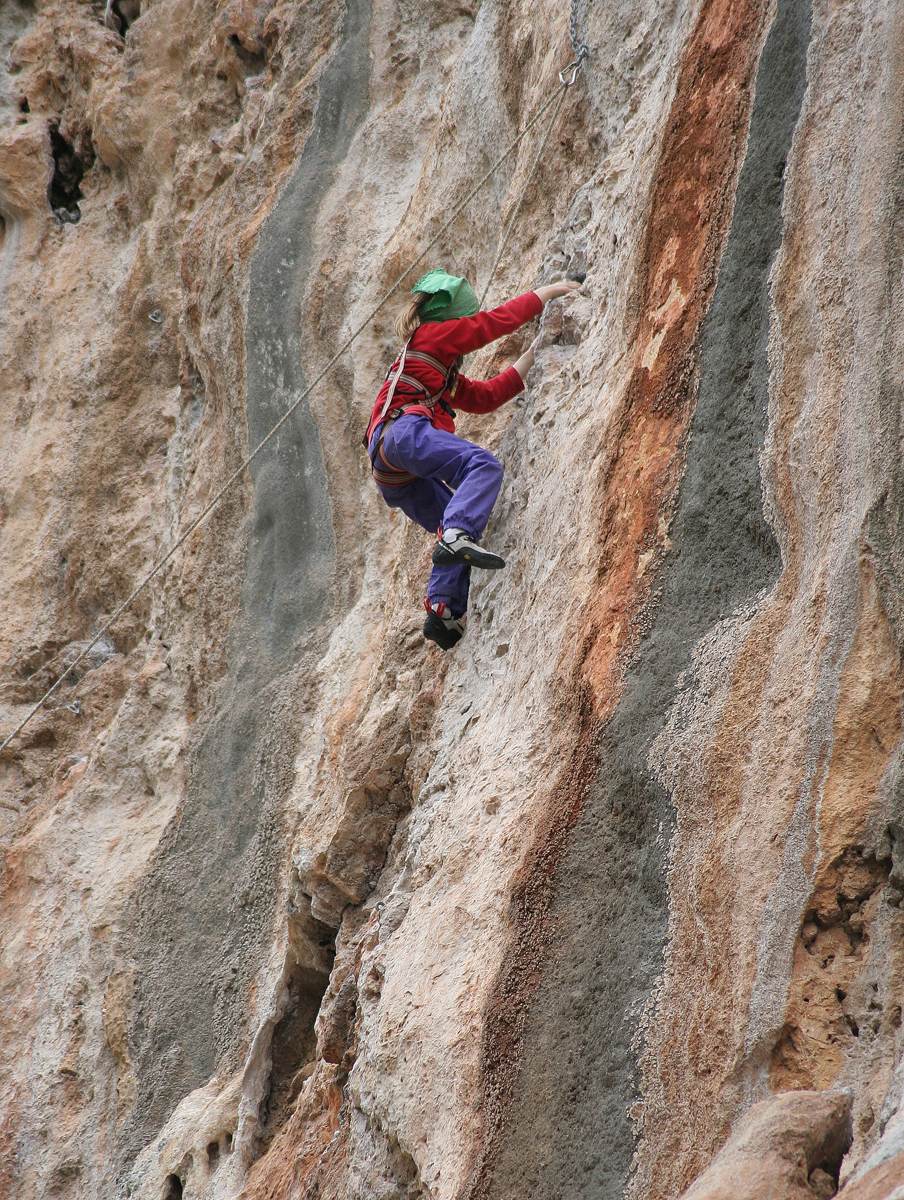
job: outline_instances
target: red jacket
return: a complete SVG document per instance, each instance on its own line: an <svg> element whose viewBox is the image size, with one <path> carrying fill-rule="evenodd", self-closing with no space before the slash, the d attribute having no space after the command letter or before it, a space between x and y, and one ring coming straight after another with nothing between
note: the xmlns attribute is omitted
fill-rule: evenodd
<svg viewBox="0 0 904 1200"><path fill-rule="evenodd" d="M466 317L440 322L427 322L418 327L409 342L409 349L425 352L449 367L458 356L470 353L515 330L541 312L544 304L532 290L497 308ZM485 382L473 381L460 374L453 397L446 389L441 398L456 409L473 413L486 413L496 409L519 393L524 386L518 371L512 366ZM406 364L405 372L423 382L431 394L441 386L442 378L439 372L425 364L414 361ZM408 411L426 414L436 428L454 432L454 420L437 402L432 410L424 404L415 404ZM423 396L400 380L395 392L389 412ZM388 377L378 395L367 430L368 443L374 429L382 421L381 412L389 386ZM389 375L399 366L397 359Z"/></svg>

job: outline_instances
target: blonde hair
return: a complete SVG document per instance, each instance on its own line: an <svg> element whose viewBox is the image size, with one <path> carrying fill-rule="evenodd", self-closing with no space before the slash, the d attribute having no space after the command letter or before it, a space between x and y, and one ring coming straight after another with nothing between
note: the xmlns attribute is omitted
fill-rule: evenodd
<svg viewBox="0 0 904 1200"><path fill-rule="evenodd" d="M412 294L398 314L394 323L394 329L399 339L403 342L407 342L421 323L420 311L422 307L430 297L430 293L418 292Z"/></svg>

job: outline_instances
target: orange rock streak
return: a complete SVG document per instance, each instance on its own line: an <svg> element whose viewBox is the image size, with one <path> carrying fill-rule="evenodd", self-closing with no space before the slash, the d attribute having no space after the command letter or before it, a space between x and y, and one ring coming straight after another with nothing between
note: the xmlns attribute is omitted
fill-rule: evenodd
<svg viewBox="0 0 904 1200"><path fill-rule="evenodd" d="M608 441L614 452L598 478L601 510L598 591L588 604L580 624L567 684L572 696L574 754L554 790L548 814L527 854L515 887L512 944L490 1005L484 1039L484 1136L468 1195L474 1200L487 1194L519 1066L521 1042L528 1006L540 980L557 870L587 787L597 767L594 747L598 732L614 710L622 690L622 665L637 640L641 611L651 598L656 568L667 547L667 528L683 468L682 450L696 398L696 348L700 327L714 288L718 262L730 223L734 186L741 163L751 102L751 81L766 17L765 5L715 0L704 4L683 61L651 197L649 225L629 311L639 314L630 377Z"/></svg>

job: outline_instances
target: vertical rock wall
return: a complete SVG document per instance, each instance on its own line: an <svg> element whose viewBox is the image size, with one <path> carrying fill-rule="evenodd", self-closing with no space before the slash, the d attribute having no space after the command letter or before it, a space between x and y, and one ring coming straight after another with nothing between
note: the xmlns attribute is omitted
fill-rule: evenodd
<svg viewBox="0 0 904 1200"><path fill-rule="evenodd" d="M391 305L380 314L71 680L0 757L0 1193L12 1197L344 1198L613 1197L891 1197L903 1178L901 655L902 106L904 30L896 5L790 0L625 5L577 4L578 31L592 49L532 183L489 303L573 271L588 275L579 296L547 306L523 404L458 426L499 454L507 475L487 536L509 565L474 581L466 639L445 656L419 632L431 541L375 495L358 440L393 349ZM549 0L416 5L405 0L116 0L108 18L94 0L9 0L0 13L0 733L11 729L323 367L545 99L569 56L567 10ZM537 149L533 134L452 227L432 260L483 285ZM529 328L468 361L475 377L501 369L534 334Z"/></svg>

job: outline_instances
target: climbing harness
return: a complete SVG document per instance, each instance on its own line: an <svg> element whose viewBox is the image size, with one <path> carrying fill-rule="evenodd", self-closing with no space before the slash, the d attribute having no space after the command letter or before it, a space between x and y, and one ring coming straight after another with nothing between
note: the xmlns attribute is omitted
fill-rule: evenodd
<svg viewBox="0 0 904 1200"><path fill-rule="evenodd" d="M459 217L547 112L554 106L554 112L504 235L503 241L484 289L483 298L487 295L512 228L566 95L576 81L582 62L590 50L576 39L576 0L572 0L569 31L575 58L559 74L560 87L544 102L524 128L457 207L421 253L395 281L362 323L350 334L324 368L230 476L167 552L118 607L80 654L67 667L24 718L0 744L0 755L84 660L135 600L160 573L189 538L204 522L226 493L238 482L247 468L273 439L297 409L312 393L395 294L410 275L427 257ZM64 651L60 651L39 669L46 670Z"/></svg>
<svg viewBox="0 0 904 1200"><path fill-rule="evenodd" d="M453 420L456 414L444 397L448 391L450 399L454 398L462 360L460 355L449 367L425 352L410 350L410 339L404 346L399 359L388 371L386 378L390 383L380 416L380 435L370 455L373 477L379 485L391 487L406 486L420 478L391 464L383 452L383 442L390 424L413 408L427 408L431 410L438 404ZM404 372L406 362L418 362L433 369L444 378L439 390L431 393L421 380ZM399 381L415 390L420 396L393 408L392 402ZM362 440L366 448L368 440L366 433Z"/></svg>
<svg viewBox="0 0 904 1200"><path fill-rule="evenodd" d="M402 383L422 394L423 398L412 402L419 406L423 406L433 409L438 402L443 410L454 417L454 412L449 404L443 398L447 390L453 399L457 387L462 358L458 356L449 367L428 353L409 349L411 339L404 347L394 374L392 367L385 378L392 376L389 390L381 412L381 422L386 419L398 382ZM433 369L443 377L443 382L440 388L431 394L422 381L404 372L406 361L418 362Z"/></svg>
<svg viewBox="0 0 904 1200"><path fill-rule="evenodd" d="M420 477L393 465L387 458L383 449L383 440L386 433L381 433L371 456L371 467L373 480L382 487L403 487L418 481Z"/></svg>

